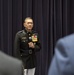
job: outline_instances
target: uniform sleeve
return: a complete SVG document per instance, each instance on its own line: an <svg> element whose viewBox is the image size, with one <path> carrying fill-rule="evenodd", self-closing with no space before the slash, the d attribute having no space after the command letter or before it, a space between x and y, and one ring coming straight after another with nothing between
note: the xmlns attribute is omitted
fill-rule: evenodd
<svg viewBox="0 0 74 75"><path fill-rule="evenodd" d="M14 44L14 56L18 58L20 58L20 38L18 32L15 37Z"/></svg>

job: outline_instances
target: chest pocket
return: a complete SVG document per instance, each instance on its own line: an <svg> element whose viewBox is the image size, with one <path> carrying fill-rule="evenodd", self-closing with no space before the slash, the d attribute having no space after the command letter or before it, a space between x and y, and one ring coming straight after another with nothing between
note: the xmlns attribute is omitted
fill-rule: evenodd
<svg viewBox="0 0 74 75"><path fill-rule="evenodd" d="M22 36L24 37L21 37L21 42L25 43L28 42L28 38L26 36Z"/></svg>

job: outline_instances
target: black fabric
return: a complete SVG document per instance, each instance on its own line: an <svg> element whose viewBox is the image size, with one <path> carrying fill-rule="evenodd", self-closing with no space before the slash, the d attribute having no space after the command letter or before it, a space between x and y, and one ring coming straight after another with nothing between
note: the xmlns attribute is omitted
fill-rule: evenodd
<svg viewBox="0 0 74 75"><path fill-rule="evenodd" d="M22 60L24 65L24 68L27 69L31 69L36 67L36 55L35 54L36 52L41 50L41 45L39 39L38 41L39 36L36 34L39 34L34 31L28 32L24 29L24 30L19 31L16 33L14 45L14 53L15 57L16 57ZM29 43L31 42L35 44L35 48L30 48L28 44ZM33 40L35 39L31 37L34 37L37 36L37 40L35 41Z"/></svg>
<svg viewBox="0 0 74 75"><path fill-rule="evenodd" d="M15 0L0 0L0 49L6 53L10 55L13 55L13 45L14 39L16 32L22 29L23 29L23 22L24 18L26 18L28 16L32 17L34 20L34 30L36 30L39 34L42 45L42 50L38 53L37 54L37 62L36 75L47 75L49 65L51 61L54 51L54 47L57 40L62 37L65 36L74 32L74 0L17 0L19 1Z"/></svg>

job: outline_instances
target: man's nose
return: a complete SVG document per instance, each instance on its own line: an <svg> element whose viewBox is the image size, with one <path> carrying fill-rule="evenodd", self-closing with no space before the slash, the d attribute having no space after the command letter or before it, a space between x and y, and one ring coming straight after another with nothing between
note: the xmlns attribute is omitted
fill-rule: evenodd
<svg viewBox="0 0 74 75"><path fill-rule="evenodd" d="M28 25L33 25L31 24L30 24Z"/></svg>

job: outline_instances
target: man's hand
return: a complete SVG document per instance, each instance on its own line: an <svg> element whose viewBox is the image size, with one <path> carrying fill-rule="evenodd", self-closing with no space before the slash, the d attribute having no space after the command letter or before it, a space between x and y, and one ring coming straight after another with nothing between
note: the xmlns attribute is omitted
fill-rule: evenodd
<svg viewBox="0 0 74 75"><path fill-rule="evenodd" d="M35 46L33 42L30 42L28 43L30 48L35 48Z"/></svg>

